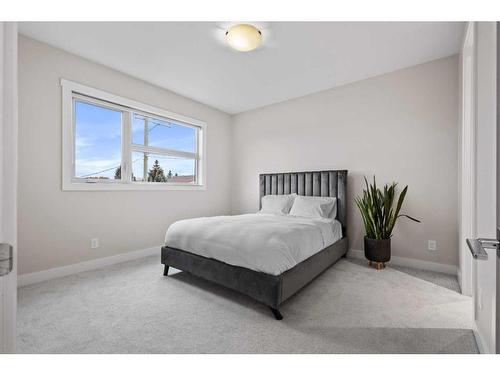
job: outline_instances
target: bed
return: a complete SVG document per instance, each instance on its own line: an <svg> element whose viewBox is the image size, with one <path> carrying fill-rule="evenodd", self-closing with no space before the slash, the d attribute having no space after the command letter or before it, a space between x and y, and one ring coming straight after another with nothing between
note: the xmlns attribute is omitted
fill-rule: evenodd
<svg viewBox="0 0 500 375"><path fill-rule="evenodd" d="M348 241L346 234L346 202L347 170L328 170L309 172L271 173L259 175L260 203L264 195L284 195L296 193L298 195L332 197L336 197L337 211L335 220L329 222L325 221L275 215L254 214L191 219L174 223L167 232L166 245L161 248L161 262L164 266L164 275L168 276L169 266L178 269L242 293L268 306L277 320L281 320L283 316L279 310L282 304L347 253Z"/></svg>

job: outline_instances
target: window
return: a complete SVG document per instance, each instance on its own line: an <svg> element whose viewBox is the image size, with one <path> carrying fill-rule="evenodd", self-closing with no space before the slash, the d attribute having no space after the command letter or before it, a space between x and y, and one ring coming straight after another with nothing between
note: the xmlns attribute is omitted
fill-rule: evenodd
<svg viewBox="0 0 500 375"><path fill-rule="evenodd" d="M72 190L198 189L205 189L204 176L205 169L204 144L206 126L203 122L166 111L65 80L61 80L63 91L63 190Z"/></svg>
<svg viewBox="0 0 500 375"><path fill-rule="evenodd" d="M78 179L110 179L114 178L114 170L121 167L122 127L122 112L117 110L108 108L75 98L74 105L75 161L75 166L74 177Z"/></svg>

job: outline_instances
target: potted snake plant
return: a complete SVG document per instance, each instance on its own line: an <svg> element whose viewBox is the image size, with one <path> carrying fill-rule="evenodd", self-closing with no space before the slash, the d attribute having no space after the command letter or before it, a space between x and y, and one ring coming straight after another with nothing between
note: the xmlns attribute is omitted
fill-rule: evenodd
<svg viewBox="0 0 500 375"><path fill-rule="evenodd" d="M391 257L391 238L394 227L399 217L405 217L416 222L420 221L405 214L400 214L401 209L408 189L408 185L403 189L399 195L395 208L394 203L396 200L396 190L397 182L390 185L385 185L382 190L377 187L374 175L373 184L369 184L365 177L366 190L363 190L362 196L355 197L355 201L360 211L365 229L364 246L365 256L368 260L370 265L375 261L377 269L385 266L385 262L389 261Z"/></svg>

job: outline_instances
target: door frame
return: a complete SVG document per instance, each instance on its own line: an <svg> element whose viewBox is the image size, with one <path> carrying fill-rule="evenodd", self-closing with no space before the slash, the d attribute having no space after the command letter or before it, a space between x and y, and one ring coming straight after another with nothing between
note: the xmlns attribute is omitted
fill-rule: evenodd
<svg viewBox="0 0 500 375"><path fill-rule="evenodd" d="M476 27L475 22L468 22L462 47L461 62L462 93L461 132L461 140L460 179L459 184L460 188L459 205L460 209L459 230L459 281L462 293L471 297L473 290L473 265L472 258L466 244L466 238L476 238L476 232L476 143L476 113L475 109L476 99ZM466 79L471 80L467 86ZM470 90L465 89L470 86Z"/></svg>
<svg viewBox="0 0 500 375"><path fill-rule="evenodd" d="M497 134L496 143L497 158L496 163L496 170L497 174L496 179L497 184L496 189L496 228L497 234L496 239L500 241L500 162L500 158L498 154L500 147L500 22L496 22L496 54L497 58L496 63L496 130ZM497 250L496 259L496 310L495 333L495 341L496 353L500 355L500 252Z"/></svg>
<svg viewBox="0 0 500 375"><path fill-rule="evenodd" d="M13 257L13 269L9 274L0 278L0 353L13 353L16 349L16 323L17 301L17 146L18 128L17 57L17 22L0 22L0 240L11 244L14 250Z"/></svg>

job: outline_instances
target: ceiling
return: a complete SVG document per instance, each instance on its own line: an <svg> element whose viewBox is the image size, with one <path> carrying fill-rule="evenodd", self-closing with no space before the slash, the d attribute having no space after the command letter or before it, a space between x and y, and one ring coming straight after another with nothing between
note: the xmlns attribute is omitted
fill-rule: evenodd
<svg viewBox="0 0 500 375"><path fill-rule="evenodd" d="M257 50L245 53L233 51L225 44L224 35L229 23L205 22L24 22L19 24L20 33L188 97L231 114L241 112L382 74L458 53L465 24L457 22L283 22L253 23L262 30L263 44Z"/></svg>

